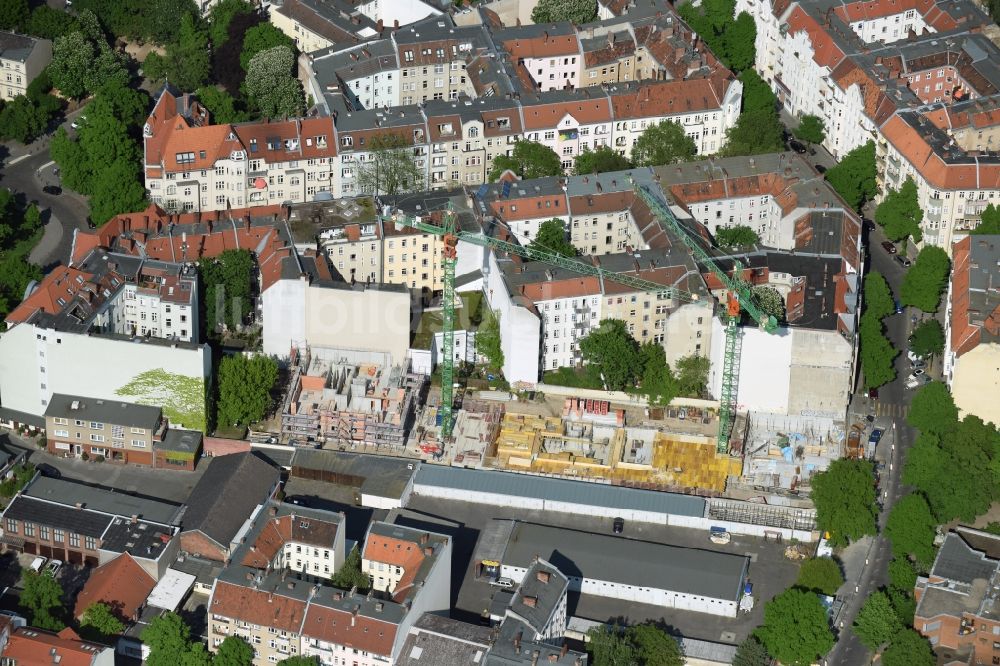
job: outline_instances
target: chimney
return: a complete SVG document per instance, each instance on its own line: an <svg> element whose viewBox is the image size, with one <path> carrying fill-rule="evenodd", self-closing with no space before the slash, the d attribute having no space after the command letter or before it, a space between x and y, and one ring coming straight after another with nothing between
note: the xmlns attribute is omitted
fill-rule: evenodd
<svg viewBox="0 0 1000 666"><path fill-rule="evenodd" d="M130 516L130 520L131 524L137 524L138 520L138 516L137 514L133 514Z"/></svg>
<svg viewBox="0 0 1000 666"><path fill-rule="evenodd" d="M269 514L272 516L276 516L279 509L275 506L271 506L269 509Z"/></svg>
<svg viewBox="0 0 1000 666"><path fill-rule="evenodd" d="M538 581L544 584L548 583L550 579L550 573L546 571L539 571L535 574Z"/></svg>
<svg viewBox="0 0 1000 666"><path fill-rule="evenodd" d="M429 533L423 533L420 538L420 543L423 544L427 544L429 541Z"/></svg>
<svg viewBox="0 0 1000 666"><path fill-rule="evenodd" d="M532 654L531 661L531 666L536 666L538 662L538 660L540 656L540 651L536 649L535 649Z"/></svg>
<svg viewBox="0 0 1000 666"><path fill-rule="evenodd" d="M434 554L434 550L432 546L426 546L423 550L423 554L427 557L432 557Z"/></svg>
<svg viewBox="0 0 1000 666"><path fill-rule="evenodd" d="M535 608L537 605L537 597L533 596L528 596L526 595L522 597L522 601L524 605L530 608Z"/></svg>
<svg viewBox="0 0 1000 666"><path fill-rule="evenodd" d="M356 605L352 611L351 618L351 625L352 627L356 625L356 620L359 613L360 606Z"/></svg>
<svg viewBox="0 0 1000 666"><path fill-rule="evenodd" d="M515 651L518 652L520 651L521 642L523 631L519 630L513 639L513 643Z"/></svg>
<svg viewBox="0 0 1000 666"><path fill-rule="evenodd" d="M569 650L568 643L564 642L563 642L559 655L560 659L565 657Z"/></svg>

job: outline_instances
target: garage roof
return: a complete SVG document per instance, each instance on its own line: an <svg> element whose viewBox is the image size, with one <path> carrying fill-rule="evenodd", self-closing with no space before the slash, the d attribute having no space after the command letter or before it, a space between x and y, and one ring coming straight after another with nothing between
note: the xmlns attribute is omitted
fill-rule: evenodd
<svg viewBox="0 0 1000 666"><path fill-rule="evenodd" d="M478 470L431 465L422 465L417 473L415 484L443 487L474 492L488 493L604 507L614 509L654 512L680 516L701 517L705 516L706 500L698 497L672 493L625 488L603 484L526 475L500 471Z"/></svg>

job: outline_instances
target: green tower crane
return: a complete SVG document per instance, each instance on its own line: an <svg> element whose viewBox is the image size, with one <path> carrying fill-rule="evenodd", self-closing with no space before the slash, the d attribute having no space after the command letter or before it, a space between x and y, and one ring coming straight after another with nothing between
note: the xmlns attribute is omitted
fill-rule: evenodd
<svg viewBox="0 0 1000 666"><path fill-rule="evenodd" d="M634 276L610 271L594 265L553 252L531 248L488 236L480 232L465 232L456 228L454 212L449 208L444 214L440 225L398 212L388 218L397 224L414 228L426 233L442 237L443 288L442 301L443 354L441 359L442 373L442 397L439 411L443 438L450 436L454 425L453 411L454 397L454 317L456 248L459 240L520 256L530 260L540 261L585 275L602 279L632 287L640 291L660 293L665 297L686 303L698 301L698 295Z"/></svg>
<svg viewBox="0 0 1000 666"><path fill-rule="evenodd" d="M720 398L720 420L716 451L723 452L728 451L733 422L735 418L741 345L741 338L739 329L740 309L745 310L762 329L769 333L777 331L777 322L774 317L760 310L754 301L748 284L739 278L743 268L739 261L734 262L732 276L726 273L705 250L697 239L681 225L667 205L647 187L633 182L633 188L650 208L654 215L679 237L691 251L695 260L710 270L727 290L729 295L725 311L721 314L725 324L725 343Z"/></svg>

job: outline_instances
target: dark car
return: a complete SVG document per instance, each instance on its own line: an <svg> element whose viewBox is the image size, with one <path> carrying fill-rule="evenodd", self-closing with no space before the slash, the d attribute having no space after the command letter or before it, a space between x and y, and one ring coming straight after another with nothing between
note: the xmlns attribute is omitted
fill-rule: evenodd
<svg viewBox="0 0 1000 666"><path fill-rule="evenodd" d="M884 433L884 430L876 428L872 430L869 439L869 444L873 445L877 445Z"/></svg>
<svg viewBox="0 0 1000 666"><path fill-rule="evenodd" d="M886 251L888 253L894 255L897 253L897 248L891 241L885 241L880 244Z"/></svg>
<svg viewBox="0 0 1000 666"><path fill-rule="evenodd" d="M61 478L61 473L58 469L51 465L46 463L41 463L36 466L36 470L43 476L56 479Z"/></svg>
<svg viewBox="0 0 1000 666"><path fill-rule="evenodd" d="M613 520L613 532L616 534L621 534L623 531L625 522L623 518L618 517Z"/></svg>
<svg viewBox="0 0 1000 666"><path fill-rule="evenodd" d="M896 259L902 266L906 267L910 267L912 263L907 257L903 256L898 256L897 254Z"/></svg>
<svg viewBox="0 0 1000 666"><path fill-rule="evenodd" d="M819 174L823 174L826 173L827 169L826 167L820 164L813 165Z"/></svg>
<svg viewBox="0 0 1000 666"><path fill-rule="evenodd" d="M50 195L57 195L61 194L61 188L57 186L53 185L47 185L43 187L43 192Z"/></svg>
<svg viewBox="0 0 1000 666"><path fill-rule="evenodd" d="M898 314L903 312L903 307L899 299L894 299L894 301L895 313Z"/></svg>
<svg viewBox="0 0 1000 666"><path fill-rule="evenodd" d="M879 398L879 393L877 388L870 388L868 391L868 398L875 400Z"/></svg>
<svg viewBox="0 0 1000 666"><path fill-rule="evenodd" d="M308 508L309 504L304 498L296 496L292 496L285 499L286 502L294 505Z"/></svg>
<svg viewBox="0 0 1000 666"><path fill-rule="evenodd" d="M806 147L802 144L792 139L789 143L789 147L797 153L799 154L803 154L807 152Z"/></svg>

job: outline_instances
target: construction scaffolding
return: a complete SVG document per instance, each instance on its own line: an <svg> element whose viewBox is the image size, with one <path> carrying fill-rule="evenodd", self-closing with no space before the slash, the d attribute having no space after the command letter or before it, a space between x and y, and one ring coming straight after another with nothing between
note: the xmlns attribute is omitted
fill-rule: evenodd
<svg viewBox="0 0 1000 666"><path fill-rule="evenodd" d="M414 418L416 401L427 377L407 372L400 366L390 366L388 354L307 347L303 353L294 357L289 387L282 412L282 435L292 440L322 443L331 442L377 446L404 447Z"/></svg>

